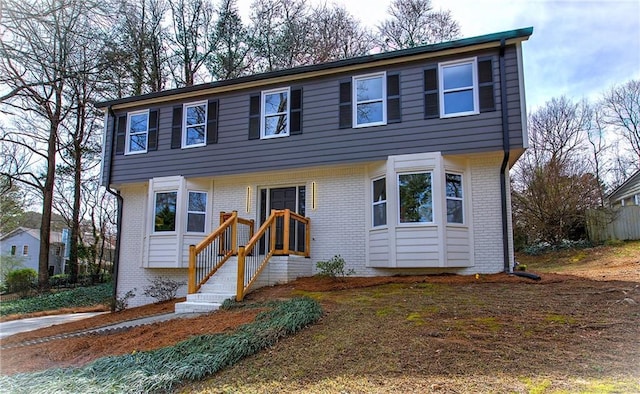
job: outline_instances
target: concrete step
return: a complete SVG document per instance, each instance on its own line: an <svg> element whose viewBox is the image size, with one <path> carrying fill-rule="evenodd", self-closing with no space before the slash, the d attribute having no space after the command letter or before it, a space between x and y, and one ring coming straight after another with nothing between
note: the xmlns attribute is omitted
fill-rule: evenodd
<svg viewBox="0 0 640 394"><path fill-rule="evenodd" d="M221 304L227 299L231 298L235 298L235 293L228 293L199 293L191 294L187 296L187 302L202 302L217 303Z"/></svg>
<svg viewBox="0 0 640 394"><path fill-rule="evenodd" d="M199 302L193 302L188 301L180 303L176 303L174 313L176 314L199 313L203 313L212 312L220 308L221 304L217 303Z"/></svg>

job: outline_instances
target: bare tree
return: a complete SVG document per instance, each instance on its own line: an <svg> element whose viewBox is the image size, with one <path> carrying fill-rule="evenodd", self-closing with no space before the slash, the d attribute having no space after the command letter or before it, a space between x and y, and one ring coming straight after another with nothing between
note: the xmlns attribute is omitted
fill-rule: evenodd
<svg viewBox="0 0 640 394"><path fill-rule="evenodd" d="M310 42L309 63L319 63L365 55L369 53L374 47L373 35L359 24L361 23L343 7L339 6L328 7L325 3L313 8L308 18L310 35Z"/></svg>
<svg viewBox="0 0 640 394"><path fill-rule="evenodd" d="M586 143L590 112L585 102L573 103L565 97L549 101L529 117L530 147L514 167L512 189L514 220L517 234L529 241L546 241L552 243L557 243L564 239L576 239L585 235L586 209L600 206L602 198L602 186L597 177L593 175Z"/></svg>
<svg viewBox="0 0 640 394"><path fill-rule="evenodd" d="M624 84L612 88L604 93L602 104L605 112L604 121L624 140L628 142L627 152L635 159L630 161L634 169L640 169L640 80L632 80Z"/></svg>
<svg viewBox="0 0 640 394"><path fill-rule="evenodd" d="M3 142L22 147L41 160L42 172L37 173L28 169L2 169L2 175L40 191L43 200L42 219L40 228L39 283L41 287L48 287L48 259L50 242L51 214L53 199L59 128L69 113L69 107L64 98L64 89L73 71L69 61L71 54L80 49L77 27L85 10L85 2L77 0L49 0L39 1L7 0L2 11L0 50L0 67L3 85L9 93L4 95L5 112L15 119L13 129L3 135Z"/></svg>
<svg viewBox="0 0 640 394"><path fill-rule="evenodd" d="M199 72L204 65L206 60L215 49L210 39L214 13L213 7L209 0L169 0L173 33L169 39L173 55L173 62L176 67L173 71L174 82L180 87L185 86L192 86L196 81Z"/></svg>
<svg viewBox="0 0 640 394"><path fill-rule="evenodd" d="M395 50L452 40L460 36L460 26L452 17L450 11L433 11L430 0L393 0L387 11L390 17L378 26L378 45L384 50Z"/></svg>

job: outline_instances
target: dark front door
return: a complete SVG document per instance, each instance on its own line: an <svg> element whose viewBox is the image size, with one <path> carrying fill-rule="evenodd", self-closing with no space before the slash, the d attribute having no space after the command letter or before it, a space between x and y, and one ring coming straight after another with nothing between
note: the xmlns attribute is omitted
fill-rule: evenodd
<svg viewBox="0 0 640 394"><path fill-rule="evenodd" d="M284 188L270 189L269 194L270 207L269 212L274 209L279 210L289 209L292 212L297 212L296 206L297 206L297 187L288 187ZM283 237L284 229L284 218L281 217L276 219L276 249L283 249L284 245ZM291 226L289 236L289 244L292 249L295 244L295 228Z"/></svg>

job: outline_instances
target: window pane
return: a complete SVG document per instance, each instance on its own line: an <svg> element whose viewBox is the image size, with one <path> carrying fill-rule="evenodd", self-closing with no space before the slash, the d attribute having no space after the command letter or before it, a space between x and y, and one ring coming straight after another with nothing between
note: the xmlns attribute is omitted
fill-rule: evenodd
<svg viewBox="0 0 640 394"><path fill-rule="evenodd" d="M143 134L130 135L129 144L129 151L132 152L140 151L144 151L146 150L147 142L147 133Z"/></svg>
<svg viewBox="0 0 640 394"><path fill-rule="evenodd" d="M187 232L205 232L205 219L206 215L198 213L188 213L187 224Z"/></svg>
<svg viewBox="0 0 640 394"><path fill-rule="evenodd" d="M129 129L131 134L138 133L146 133L148 125L148 116L147 112L142 114L135 114L130 117L130 127Z"/></svg>
<svg viewBox="0 0 640 394"><path fill-rule="evenodd" d="M455 200L447 199L447 223L463 223L463 204L462 200Z"/></svg>
<svg viewBox="0 0 640 394"><path fill-rule="evenodd" d="M205 133L205 126L196 126L194 127L188 127L187 130L186 141L186 145L191 145L204 143Z"/></svg>
<svg viewBox="0 0 640 394"><path fill-rule="evenodd" d="M189 211L206 212L206 204L207 194L202 192L189 192L189 196L188 209Z"/></svg>
<svg viewBox="0 0 640 394"><path fill-rule="evenodd" d="M464 90L466 91L461 91L446 93L444 95L444 100L445 114L448 114L464 112L470 112L474 111L473 90Z"/></svg>
<svg viewBox="0 0 640 394"><path fill-rule="evenodd" d="M376 103L360 104L357 105L357 124L360 125L370 123L381 122L383 119L383 102L374 102Z"/></svg>
<svg viewBox="0 0 640 394"><path fill-rule="evenodd" d="M176 208L177 192L156 193L155 212L155 231L175 231L175 220Z"/></svg>
<svg viewBox="0 0 640 394"><path fill-rule="evenodd" d="M280 115L276 116L265 117L265 136L284 134L288 133L287 132L287 115Z"/></svg>
<svg viewBox="0 0 640 394"><path fill-rule="evenodd" d="M454 197L461 198L463 197L462 192L462 176L458 174L452 174L446 173L446 197Z"/></svg>
<svg viewBox="0 0 640 394"><path fill-rule="evenodd" d="M469 87L473 86L472 67L472 63L467 63L465 64L443 67L444 88L445 90Z"/></svg>
<svg viewBox="0 0 640 394"><path fill-rule="evenodd" d="M425 222L432 222L433 218L431 175L430 173L421 173L417 174L403 174L399 175L399 190L400 212L400 223Z"/></svg>
<svg viewBox="0 0 640 394"><path fill-rule="evenodd" d="M373 181L373 202L387 201L386 200L386 178L383 178Z"/></svg>
<svg viewBox="0 0 640 394"><path fill-rule="evenodd" d="M373 208L373 226L380 226L385 225L387 224L386 215L386 203L379 203L381 204L374 205Z"/></svg>
<svg viewBox="0 0 640 394"><path fill-rule="evenodd" d="M206 109L206 105L197 105L199 106L187 107L186 116L186 125L204 124L206 121L206 115L205 117Z"/></svg>
<svg viewBox="0 0 640 394"><path fill-rule="evenodd" d="M382 76L375 78L360 79L356 80L356 96L358 102L372 100L382 100L383 80Z"/></svg>
<svg viewBox="0 0 640 394"><path fill-rule="evenodd" d="M274 93L265 95L265 114L269 114L282 113L287 111L287 92L282 92L278 93Z"/></svg>

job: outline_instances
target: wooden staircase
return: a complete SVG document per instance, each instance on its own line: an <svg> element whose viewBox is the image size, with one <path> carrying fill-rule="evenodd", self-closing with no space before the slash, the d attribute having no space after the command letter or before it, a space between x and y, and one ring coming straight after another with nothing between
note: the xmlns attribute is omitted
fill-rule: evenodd
<svg viewBox="0 0 640 394"><path fill-rule="evenodd" d="M188 294L186 302L175 304L175 313L196 313L209 312L219 309L223 302L230 298L241 301L249 289L288 281L297 277L311 274L311 266L307 260L310 256L310 220L287 210L273 210L270 216L254 234L254 221L238 218L237 212L220 214L220 226L197 245L191 245L189 249L189 271Z"/></svg>

